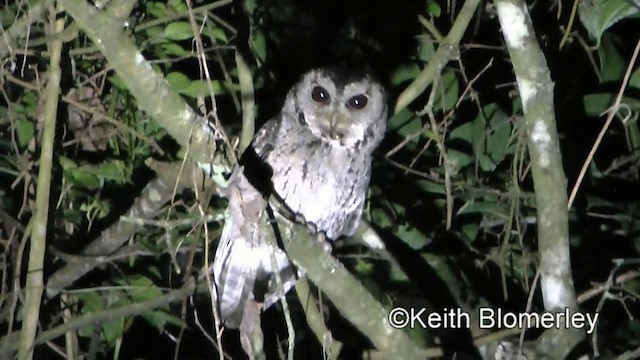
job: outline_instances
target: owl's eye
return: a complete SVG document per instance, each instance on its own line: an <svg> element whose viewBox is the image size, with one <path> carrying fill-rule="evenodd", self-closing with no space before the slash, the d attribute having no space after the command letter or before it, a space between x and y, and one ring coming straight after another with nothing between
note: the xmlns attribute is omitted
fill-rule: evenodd
<svg viewBox="0 0 640 360"><path fill-rule="evenodd" d="M347 105L348 107L360 110L365 108L368 102L368 100L367 96L363 94L359 94L359 95L354 96L349 99Z"/></svg>
<svg viewBox="0 0 640 360"><path fill-rule="evenodd" d="M318 103L325 104L329 103L330 99L330 96L327 90L321 86L315 86L312 90L311 96L314 101Z"/></svg>

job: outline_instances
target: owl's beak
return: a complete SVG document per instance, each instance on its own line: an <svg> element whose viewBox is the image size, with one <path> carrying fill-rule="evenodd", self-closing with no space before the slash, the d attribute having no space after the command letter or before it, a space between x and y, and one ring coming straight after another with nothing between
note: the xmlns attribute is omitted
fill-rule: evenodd
<svg viewBox="0 0 640 360"><path fill-rule="evenodd" d="M348 117L338 111L330 113L329 132L329 137L334 140L340 140L345 136L348 125Z"/></svg>

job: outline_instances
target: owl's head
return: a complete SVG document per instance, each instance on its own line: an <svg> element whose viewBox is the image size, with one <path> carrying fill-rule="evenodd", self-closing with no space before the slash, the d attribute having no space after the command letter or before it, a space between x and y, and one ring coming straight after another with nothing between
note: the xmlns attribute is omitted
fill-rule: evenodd
<svg viewBox="0 0 640 360"><path fill-rule="evenodd" d="M288 93L282 113L291 121L296 121L301 126L308 128L312 135L337 146L371 152L377 147L382 140L386 129L387 115L387 101L386 94L381 84L372 77L365 74L356 74L335 68L320 68L308 72L301 79Z"/></svg>

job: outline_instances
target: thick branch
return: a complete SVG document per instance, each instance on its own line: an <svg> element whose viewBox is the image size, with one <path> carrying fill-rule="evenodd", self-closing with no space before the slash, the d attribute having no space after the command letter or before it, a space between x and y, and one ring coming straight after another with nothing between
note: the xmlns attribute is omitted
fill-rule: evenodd
<svg viewBox="0 0 640 360"><path fill-rule="evenodd" d="M47 283L47 296L52 297L98 266L108 261L108 256L117 250L126 242L141 228L139 224L121 219L102 232L99 238L95 240L83 250L82 254L74 258L50 277ZM200 169L190 166L186 166L180 171L181 164L164 164L156 162L147 162L157 172L158 177L149 183L123 217L138 219L153 219L161 209L172 197L175 192L180 192L187 188L192 188L195 184L202 185L204 180Z"/></svg>
<svg viewBox="0 0 640 360"><path fill-rule="evenodd" d="M172 137L180 144L190 148L189 156L196 161L202 163L211 163L215 151L213 133L205 119L198 115L185 103L181 97L170 89L162 74L154 70L137 48L131 38L126 36L122 29L122 23L105 12L99 11L84 0L60 0L64 7L71 14L78 25L89 37L107 59L122 81L136 99L140 108L145 111L163 126Z"/></svg>
<svg viewBox="0 0 640 360"><path fill-rule="evenodd" d="M562 163L554 111L553 86L545 58L537 41L526 3L520 0L495 0L502 30L513 65L524 112L524 124L527 135L537 208L538 226L538 243L540 258L541 287L545 308L550 311L568 308L577 312L577 301L572 279L569 244L567 205L567 184ZM581 332L568 329L561 329L554 332L547 332L543 337L539 351L547 352L553 358L563 358L585 336Z"/></svg>
<svg viewBox="0 0 640 360"><path fill-rule="evenodd" d="M425 354L412 342L407 333L391 326L388 320L388 312L337 259L326 252L322 244L302 225L294 225L289 241L284 241L287 253L292 259L296 265L305 270L306 274L328 297L340 312L344 316L361 331L386 358L403 359L415 359L424 358Z"/></svg>
<svg viewBox="0 0 640 360"><path fill-rule="evenodd" d="M26 284L26 299L23 310L23 318L19 352L19 359L31 359L33 355L33 343L38 326L41 300L44 287L43 276L43 266L46 247L46 242L52 170L52 164L59 97L60 91L61 69L60 65L62 46L62 40L53 40L49 47L51 54L49 73L49 80L47 84L44 114L42 144L40 156L36 198L36 208L32 219L33 223L30 241L30 246ZM49 32L54 33L62 31L64 27L64 18L52 21ZM50 17L56 19L55 11Z"/></svg>
<svg viewBox="0 0 640 360"><path fill-rule="evenodd" d="M133 316L145 313L156 309L165 307L170 304L180 301L194 292L196 288L194 280L190 279L182 288L176 289L156 298L144 302L136 303L112 309L108 309L95 313L89 313L85 315L74 318L64 324L42 332L35 340L32 345L39 345L57 338L63 335L67 332L76 330L94 324L120 318ZM0 358L8 359L12 358L12 354L17 348L15 340L18 334L16 333L7 334L0 350Z"/></svg>
<svg viewBox="0 0 640 360"><path fill-rule="evenodd" d="M29 33L28 29L33 23L41 18L45 8L49 6L52 0L42 0L33 2L28 6L29 8L26 14L14 22L10 28L0 36L0 59L4 59L8 55L15 52L16 40L25 38Z"/></svg>

